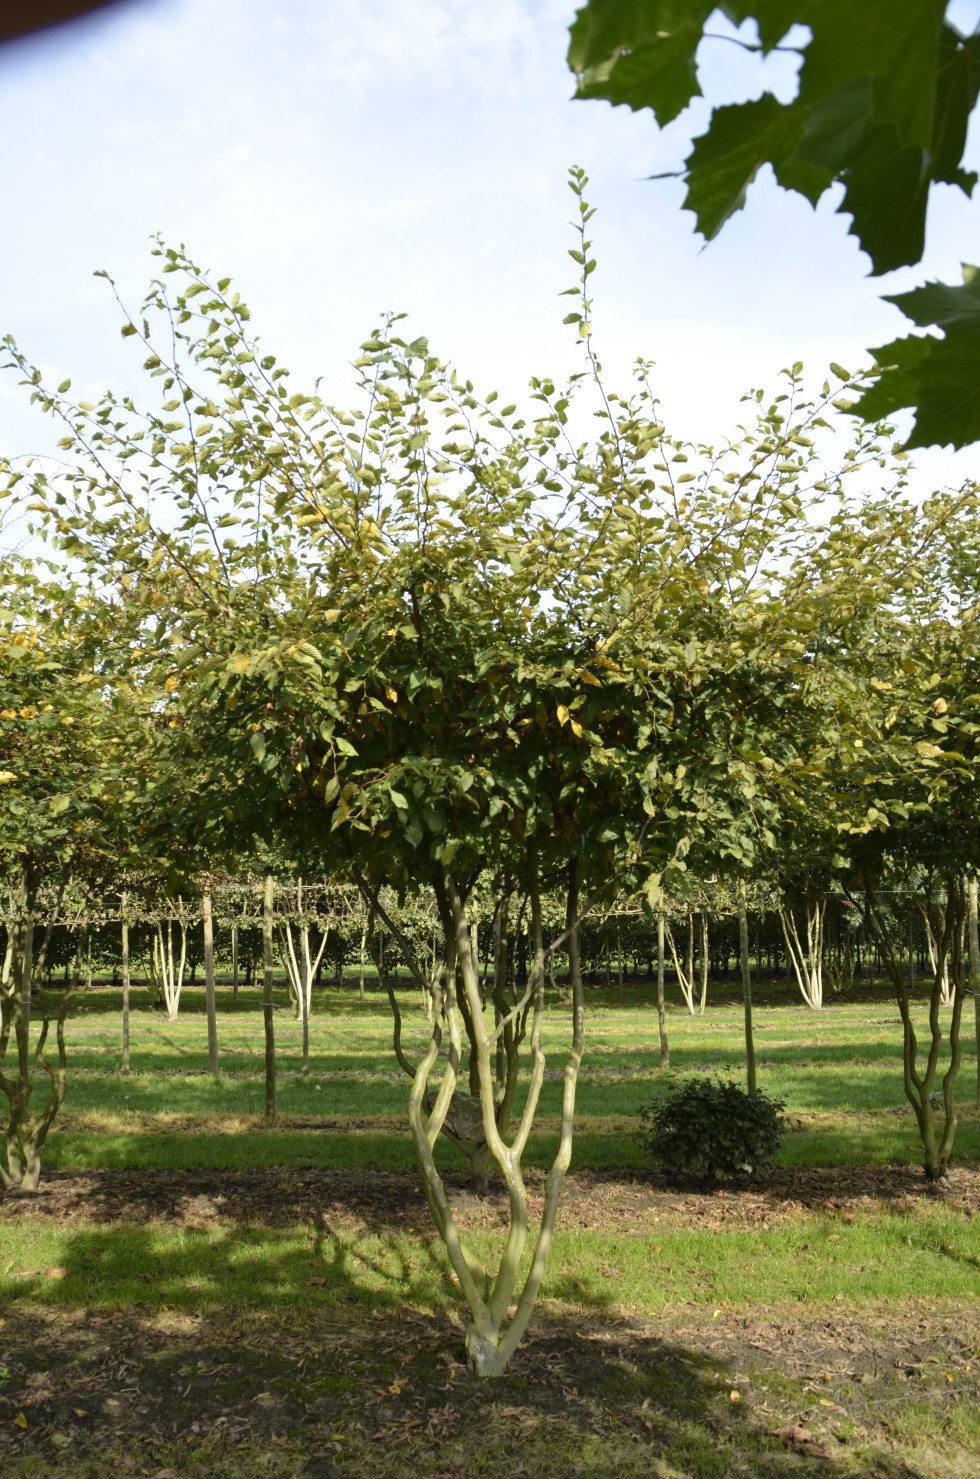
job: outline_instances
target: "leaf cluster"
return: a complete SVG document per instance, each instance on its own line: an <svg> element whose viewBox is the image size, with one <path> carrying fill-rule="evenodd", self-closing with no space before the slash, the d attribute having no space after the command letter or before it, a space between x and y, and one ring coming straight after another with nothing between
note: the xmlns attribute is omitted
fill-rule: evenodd
<svg viewBox="0 0 980 1479"><path fill-rule="evenodd" d="M971 196L977 176L962 166L969 122L980 88L980 36L963 34L947 17L946 0L865 0L857 7L844 0L656 0L639 7L626 0L588 0L571 27L568 61L577 78L577 97L651 109L663 127L702 94L696 57L706 39L767 56L778 49L800 60L797 94L785 102L766 89L758 98L713 108L707 130L695 139L682 171L698 230L710 241L745 203L748 188L764 165L770 165L779 184L816 203L835 181L845 186L837 209L851 217L851 227L878 275L919 261L923 253L929 196L933 184L952 185ZM910 446L950 443L958 447L980 438L976 295L971 267L964 288L935 284L888 298L917 324L942 328L943 338L901 338L874 351L883 372L881 382L857 404L858 413L874 420L910 404L918 409ZM719 11L737 29L752 20L758 40L709 33L709 18Z"/></svg>

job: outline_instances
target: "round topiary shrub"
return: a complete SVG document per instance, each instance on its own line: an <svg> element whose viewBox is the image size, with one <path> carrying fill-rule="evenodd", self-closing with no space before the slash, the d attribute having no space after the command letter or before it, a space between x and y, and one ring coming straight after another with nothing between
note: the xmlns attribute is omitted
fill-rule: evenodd
<svg viewBox="0 0 980 1479"><path fill-rule="evenodd" d="M685 1081L657 1102L639 1111L643 1126L639 1136L655 1163L670 1172L714 1179L720 1175L736 1176L771 1166L778 1152L782 1137L784 1104L759 1093L750 1095L733 1082L699 1078Z"/></svg>

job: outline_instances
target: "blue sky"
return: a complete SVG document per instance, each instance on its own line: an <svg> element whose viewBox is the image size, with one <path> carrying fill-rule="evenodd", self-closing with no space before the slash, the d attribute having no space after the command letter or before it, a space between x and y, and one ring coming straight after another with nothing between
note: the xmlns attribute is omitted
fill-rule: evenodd
<svg viewBox="0 0 980 1479"><path fill-rule="evenodd" d="M557 295L573 281L567 165L585 166L595 206L595 341L612 385L624 386L636 355L653 358L667 427L694 440L717 440L739 421L741 391L775 383L780 366L801 358L819 384L831 358L853 368L866 360L865 349L905 330L902 315L877 297L934 276L958 280L961 259L980 258L980 206L945 188L935 192L924 264L877 282L829 196L817 210L760 179L744 212L705 250L680 206L683 186L645 177L676 166L708 114L698 105L662 134L649 115L571 101L572 79L563 60L575 0L281 0L139 0L117 11L0 52L0 128L7 213L0 249L0 333L12 333L30 357L84 394L139 385L138 356L119 336L119 313L95 268L108 269L128 303L138 304L154 266L147 239L157 230L219 274L232 274L266 346L305 384L321 374L330 399L348 400L357 346L388 307L410 314L409 325L479 386L518 400L530 374L560 374L576 367L575 337L560 322L568 304ZM8 455L48 449L52 435L8 377L0 380L0 446ZM705 89L716 102L754 94L763 74L728 44L703 49ZM974 475L978 453L916 453L921 487ZM960 0L959 21L974 24L980 0ZM793 73L776 57L775 85L791 90Z"/></svg>

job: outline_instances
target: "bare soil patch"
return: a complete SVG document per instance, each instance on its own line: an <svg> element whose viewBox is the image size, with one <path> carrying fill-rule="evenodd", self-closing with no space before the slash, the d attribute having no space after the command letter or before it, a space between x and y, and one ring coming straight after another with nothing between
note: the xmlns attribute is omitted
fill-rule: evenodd
<svg viewBox="0 0 980 1479"><path fill-rule="evenodd" d="M325 1212L378 1225L401 1226L416 1216L423 1199L417 1179L411 1173L371 1171L283 1170L262 1168L236 1171L104 1170L47 1173L36 1195L0 1197L0 1221L24 1215L50 1217L60 1222L160 1221L198 1227L211 1222L244 1221L266 1226L290 1226ZM820 1209L846 1214L889 1207L897 1210L934 1197L967 1216L980 1216L980 1169L955 1168L946 1184L929 1185L915 1168L900 1166L840 1168L827 1167L779 1168L761 1180L712 1188L672 1185L656 1172L630 1176L584 1172L569 1174L563 1194L562 1222L572 1227L606 1229L626 1218L638 1232L648 1220L731 1227L783 1220ZM496 1222L504 1203L502 1190L492 1187L486 1199L474 1196L464 1175L451 1173L445 1178L458 1217L466 1227ZM527 1176L532 1191L543 1183L542 1174Z"/></svg>
<svg viewBox="0 0 980 1479"><path fill-rule="evenodd" d="M912 1403L938 1432L959 1403L976 1401L980 1324L976 1312L820 1316L772 1313L717 1321L690 1313L649 1321L543 1317L503 1380L480 1385L461 1366L458 1333L407 1311L399 1319L359 1312L342 1321L304 1312L251 1315L138 1314L132 1310L63 1313L15 1307L4 1316L0 1395L0 1471L9 1479L22 1474L148 1475L163 1479L271 1473L325 1479L333 1475L562 1475L781 1476L799 1473L801 1462L813 1476L856 1474L892 1479L931 1479L980 1472L955 1444L920 1461L903 1458L892 1434L896 1412Z"/></svg>

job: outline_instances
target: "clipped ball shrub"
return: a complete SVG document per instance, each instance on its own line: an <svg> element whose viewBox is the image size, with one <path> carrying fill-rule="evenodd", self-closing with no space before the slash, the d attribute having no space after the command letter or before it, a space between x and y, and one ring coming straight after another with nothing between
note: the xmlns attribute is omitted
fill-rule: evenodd
<svg viewBox="0 0 980 1479"><path fill-rule="evenodd" d="M786 1106L760 1093L750 1095L733 1082L706 1078L688 1079L652 1105L639 1110L643 1125L639 1137L656 1165L672 1173L711 1180L721 1176L745 1175L772 1164L779 1150L783 1128L782 1110Z"/></svg>

